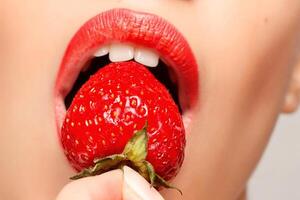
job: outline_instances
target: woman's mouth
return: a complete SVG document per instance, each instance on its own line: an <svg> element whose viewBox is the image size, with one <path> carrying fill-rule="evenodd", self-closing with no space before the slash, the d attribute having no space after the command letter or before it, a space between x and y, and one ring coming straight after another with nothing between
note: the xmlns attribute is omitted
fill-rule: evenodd
<svg viewBox="0 0 300 200"><path fill-rule="evenodd" d="M66 110L70 105L75 95L83 84L95 73L101 68L112 62L120 62L132 60L141 64L148 68L162 84L164 84L172 96L184 118L189 118L188 114L195 106L198 100L199 85L198 74L198 68L196 60L188 43L185 39L182 34L177 31L175 27L160 17L151 14L132 11L125 9L113 9L96 16L84 24L75 35L69 44L62 61L56 82L55 89L55 103L56 119L59 133L66 114Z"/></svg>

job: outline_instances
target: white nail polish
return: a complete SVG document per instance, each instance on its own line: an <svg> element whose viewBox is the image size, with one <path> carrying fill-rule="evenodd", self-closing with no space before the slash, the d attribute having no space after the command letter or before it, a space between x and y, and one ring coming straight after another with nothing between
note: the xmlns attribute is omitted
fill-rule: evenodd
<svg viewBox="0 0 300 200"><path fill-rule="evenodd" d="M124 177L123 192L124 200L164 200L163 198L155 188L150 186L150 184L141 176L135 171L129 167L125 166L123 169L124 173Z"/></svg>

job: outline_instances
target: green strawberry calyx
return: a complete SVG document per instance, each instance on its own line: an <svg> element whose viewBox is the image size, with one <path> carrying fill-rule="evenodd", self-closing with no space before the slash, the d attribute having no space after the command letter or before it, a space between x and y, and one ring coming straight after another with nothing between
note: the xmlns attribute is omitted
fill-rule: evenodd
<svg viewBox="0 0 300 200"><path fill-rule="evenodd" d="M86 177L98 175L102 174L111 170L118 169L122 169L126 165L130 167L135 170L149 182L152 186L157 188L161 187L175 189L182 195L182 191L179 189L171 185L160 176L156 174L154 168L151 163L146 160L147 155L148 143L148 135L147 133L148 123L146 122L145 126L140 130L136 132L126 145L122 153L120 154L116 154L104 157L105 158L95 159L94 161L94 165L81 171L81 172L74 176L69 179L75 180Z"/></svg>

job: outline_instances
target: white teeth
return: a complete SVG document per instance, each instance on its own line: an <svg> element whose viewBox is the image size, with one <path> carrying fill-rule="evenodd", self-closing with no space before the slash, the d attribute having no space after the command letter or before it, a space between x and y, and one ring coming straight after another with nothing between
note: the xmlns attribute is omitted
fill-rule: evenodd
<svg viewBox="0 0 300 200"><path fill-rule="evenodd" d="M109 52L109 46L104 46L102 47L94 53L95 58L96 57L100 57L108 54Z"/></svg>
<svg viewBox="0 0 300 200"><path fill-rule="evenodd" d="M109 51L109 58L111 62L117 62L126 61L130 60L134 58L134 47L132 45L128 44L115 43L117 44L111 44Z"/></svg>
<svg viewBox="0 0 300 200"><path fill-rule="evenodd" d="M109 54L109 58L111 62L119 62L126 61L134 59L137 62L149 67L157 67L159 63L159 55L153 50L149 48L141 47L134 47L133 45L126 43L114 43L112 44L103 46L97 50L94 54L95 57L100 57Z"/></svg>
<svg viewBox="0 0 300 200"><path fill-rule="evenodd" d="M141 47L137 47L135 50L134 57L135 61L140 63L149 67L157 67L159 62L159 55L152 50L148 48Z"/></svg>

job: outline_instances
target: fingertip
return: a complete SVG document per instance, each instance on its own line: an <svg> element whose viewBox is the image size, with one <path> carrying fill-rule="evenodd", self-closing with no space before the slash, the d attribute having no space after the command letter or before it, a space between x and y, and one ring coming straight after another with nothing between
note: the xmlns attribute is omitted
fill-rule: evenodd
<svg viewBox="0 0 300 200"><path fill-rule="evenodd" d="M153 187L141 176L135 171L129 167L125 166L123 169L124 173L123 192L123 199L126 200L163 200L163 198L157 190Z"/></svg>
<svg viewBox="0 0 300 200"><path fill-rule="evenodd" d="M122 199L122 192L123 172L120 170L114 170L109 172L108 172L98 176L89 177L80 179L75 181L73 181L66 185L61 191L56 199L57 200L105 200L118 200Z"/></svg>
<svg viewBox="0 0 300 200"><path fill-rule="evenodd" d="M141 176L135 171L129 167L125 166L123 170L116 170L108 172L98 176L88 177L73 181L65 186L58 196L56 200L121 200L119 199L127 200L163 200L163 198L157 190L153 187Z"/></svg>

